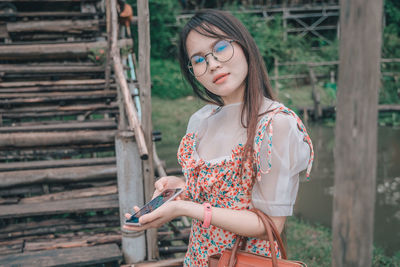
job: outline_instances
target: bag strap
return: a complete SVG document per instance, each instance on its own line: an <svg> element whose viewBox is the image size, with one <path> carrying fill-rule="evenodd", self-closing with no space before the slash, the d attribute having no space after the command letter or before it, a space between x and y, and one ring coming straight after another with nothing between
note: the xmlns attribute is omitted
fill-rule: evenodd
<svg viewBox="0 0 400 267"><path fill-rule="evenodd" d="M279 233L274 223L270 217L258 209L254 209L250 210L255 213L261 220L264 225L266 232L266 239L269 243L271 252L271 256L273 267L278 267L277 259L276 254L274 242L276 240L281 253L283 259L287 259L286 251ZM228 265L230 267L234 267L236 263L237 259L236 254L239 249L239 245L247 242L247 237L238 236L236 241L233 247L232 246L232 251Z"/></svg>
<svg viewBox="0 0 400 267"><path fill-rule="evenodd" d="M262 221L266 230L269 228L267 227L271 228L271 233L272 231L273 238L268 237L268 241L270 242L270 246L274 249L274 246L272 246L272 242L273 244L275 239L276 240L282 256L282 259L287 259L287 255L286 250L284 246L279 232L275 225L275 224L271 218L260 210L258 209L252 209L252 211L258 215L258 216ZM272 253L275 255L277 254Z"/></svg>

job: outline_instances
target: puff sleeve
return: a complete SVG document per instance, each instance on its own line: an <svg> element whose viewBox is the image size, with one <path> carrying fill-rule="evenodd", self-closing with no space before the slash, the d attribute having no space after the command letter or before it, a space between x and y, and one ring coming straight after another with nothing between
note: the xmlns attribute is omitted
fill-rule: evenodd
<svg viewBox="0 0 400 267"><path fill-rule="evenodd" d="M293 208L297 195L299 184L299 173L307 168L308 163L310 156L310 148L307 142L304 141L304 134L298 128L296 118L288 114L282 113L278 113L273 118L269 127L273 128L270 168L268 168L267 155L269 150L267 146L267 138L263 138L260 150L260 163L261 179L256 181L253 188L252 195L253 205L267 214L271 216L289 216L293 214Z"/></svg>

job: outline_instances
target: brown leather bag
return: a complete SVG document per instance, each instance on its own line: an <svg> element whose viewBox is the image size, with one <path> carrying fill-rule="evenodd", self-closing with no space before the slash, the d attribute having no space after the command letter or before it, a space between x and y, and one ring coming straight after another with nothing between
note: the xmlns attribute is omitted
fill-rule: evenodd
<svg viewBox="0 0 400 267"><path fill-rule="evenodd" d="M266 240L269 241L272 257L268 257L248 252L243 251L247 241L247 237L238 236L238 237L232 249L226 249L222 254L213 255L209 257L209 267L256 267L260 266L267 267L308 267L305 263L298 261L293 261L287 260L286 250L285 249L278 230L270 217L257 209L253 209L252 211L257 214L262 221L266 230L267 234ZM276 240L280 249L282 259L277 259L274 243L274 240ZM240 245L242 249L238 249Z"/></svg>

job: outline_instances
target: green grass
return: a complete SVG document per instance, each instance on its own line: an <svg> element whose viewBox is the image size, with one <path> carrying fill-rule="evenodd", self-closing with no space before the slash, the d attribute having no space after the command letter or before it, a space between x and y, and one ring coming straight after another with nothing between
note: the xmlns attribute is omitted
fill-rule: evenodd
<svg viewBox="0 0 400 267"><path fill-rule="evenodd" d="M289 217L287 224L288 255L289 259L295 259L303 261L310 267L316 266L321 267L331 267L332 236L331 229L317 224L315 225L306 222L294 217ZM385 255L383 249L375 246L373 253L373 259L372 266L377 267L396 267L400 266L400 251L391 257Z"/></svg>
<svg viewBox="0 0 400 267"><path fill-rule="evenodd" d="M173 100L170 100L153 97L152 100L152 111L153 129L158 130L162 132L162 141L156 143L157 151L158 154L161 159L166 161L167 167L171 168L179 166L178 165L175 152L177 151L181 138L185 135L188 121L193 113L204 105L202 102L191 97L182 98Z"/></svg>

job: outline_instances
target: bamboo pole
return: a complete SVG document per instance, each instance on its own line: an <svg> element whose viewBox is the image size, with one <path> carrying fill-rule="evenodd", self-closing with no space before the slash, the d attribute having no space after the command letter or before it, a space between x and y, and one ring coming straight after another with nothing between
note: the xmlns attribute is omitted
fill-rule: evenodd
<svg viewBox="0 0 400 267"><path fill-rule="evenodd" d="M119 85L123 96L125 109L129 125L129 129L134 131L135 135L136 142L138 143L139 151L142 160L148 159L149 155L148 150L142 128L141 128L136 110L134 108L132 97L129 91L128 85L125 78L121 60L119 50L117 46L118 26L117 17L117 13L115 0L111 0L112 41L112 54L114 70L117 82Z"/></svg>
<svg viewBox="0 0 400 267"><path fill-rule="evenodd" d="M106 83L105 86L105 90L109 90L110 86L111 66L111 44L112 40L111 27L111 17L110 0L106 0L106 21L107 41L107 46L106 57L105 76Z"/></svg>

